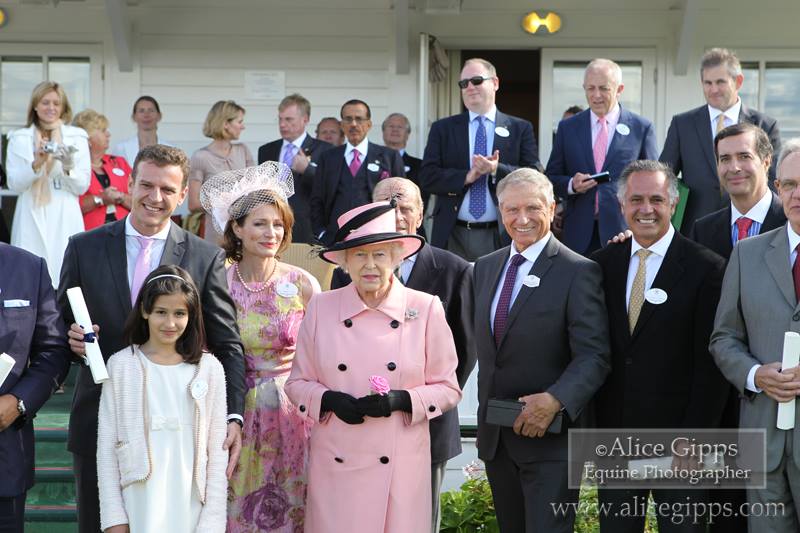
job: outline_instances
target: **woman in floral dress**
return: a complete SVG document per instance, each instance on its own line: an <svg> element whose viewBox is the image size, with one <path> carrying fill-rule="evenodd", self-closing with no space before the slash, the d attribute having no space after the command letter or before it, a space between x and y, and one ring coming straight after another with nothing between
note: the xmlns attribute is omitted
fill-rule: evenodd
<svg viewBox="0 0 800 533"><path fill-rule="evenodd" d="M307 454L309 428L285 395L283 387L291 369L298 331L308 302L319 286L306 271L278 261L278 255L290 244L293 215L286 199L292 194L291 171L284 164L268 162L260 166L220 174L207 181L201 189L201 201L223 237L223 247L232 264L228 271L229 288L237 309L237 317L245 352L247 393L245 403L242 451L238 465L230 481L227 530L232 533L251 532L302 533L304 525Z"/></svg>

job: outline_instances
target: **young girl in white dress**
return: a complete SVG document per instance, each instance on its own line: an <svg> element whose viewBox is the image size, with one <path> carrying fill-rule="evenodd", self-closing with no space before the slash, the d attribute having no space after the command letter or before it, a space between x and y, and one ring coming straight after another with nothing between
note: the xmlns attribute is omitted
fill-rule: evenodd
<svg viewBox="0 0 800 533"><path fill-rule="evenodd" d="M115 533L145 533L167 531L172 533L221 532L225 531L227 482L225 474L228 453L223 449L227 413L224 370L215 357L202 351L205 342L199 293L189 274L181 268L172 265L158 267L146 278L125 328L132 345L116 353L108 361L109 380L103 384L99 414L97 455L101 521L103 531Z"/></svg>

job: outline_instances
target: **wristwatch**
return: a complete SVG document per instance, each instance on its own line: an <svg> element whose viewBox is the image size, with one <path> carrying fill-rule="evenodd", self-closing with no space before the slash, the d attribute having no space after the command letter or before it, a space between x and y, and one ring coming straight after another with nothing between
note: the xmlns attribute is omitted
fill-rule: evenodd
<svg viewBox="0 0 800 533"><path fill-rule="evenodd" d="M21 417L25 417L26 415L26 408L24 403L22 399L18 397L17 402L17 409Z"/></svg>
<svg viewBox="0 0 800 533"><path fill-rule="evenodd" d="M98 208L102 206L103 205L103 201L101 197L96 195L92 197L94 202L95 208Z"/></svg>

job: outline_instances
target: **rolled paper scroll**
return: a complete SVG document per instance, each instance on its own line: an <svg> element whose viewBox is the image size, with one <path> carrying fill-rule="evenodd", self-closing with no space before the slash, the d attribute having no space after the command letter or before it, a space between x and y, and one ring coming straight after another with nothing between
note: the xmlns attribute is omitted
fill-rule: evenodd
<svg viewBox="0 0 800 533"><path fill-rule="evenodd" d="M3 384L13 368L15 363L15 361L12 357L5 353L1 353L0 356L0 387Z"/></svg>
<svg viewBox="0 0 800 533"><path fill-rule="evenodd" d="M96 335L94 333L88 311L81 288L79 287L67 288L67 295L73 314L76 323L81 326L86 333L85 338L86 362L90 369L95 384L100 384L108 380L109 378L102 354L100 350Z"/></svg>
<svg viewBox="0 0 800 533"><path fill-rule="evenodd" d="M800 362L800 334L793 332L785 332L782 361L781 369L791 369L798 366ZM796 398L785 402L778 403L777 425L777 429L788 430L794 429L795 425Z"/></svg>

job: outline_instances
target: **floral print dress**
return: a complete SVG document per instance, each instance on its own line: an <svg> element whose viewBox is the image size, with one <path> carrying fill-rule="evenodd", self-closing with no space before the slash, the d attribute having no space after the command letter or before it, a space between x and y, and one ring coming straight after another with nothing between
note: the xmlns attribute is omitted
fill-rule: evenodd
<svg viewBox="0 0 800 533"><path fill-rule="evenodd" d="M308 438L311 431L284 393L284 384L291 370L299 326L306 312L302 297L302 273L293 271L272 279L262 292L249 292L238 279L233 265L228 272L228 284L237 309L237 319L244 347L246 371L245 375L247 390L245 405L242 453L236 470L229 484L228 533L266 532L283 533L302 533L304 524Z"/></svg>

